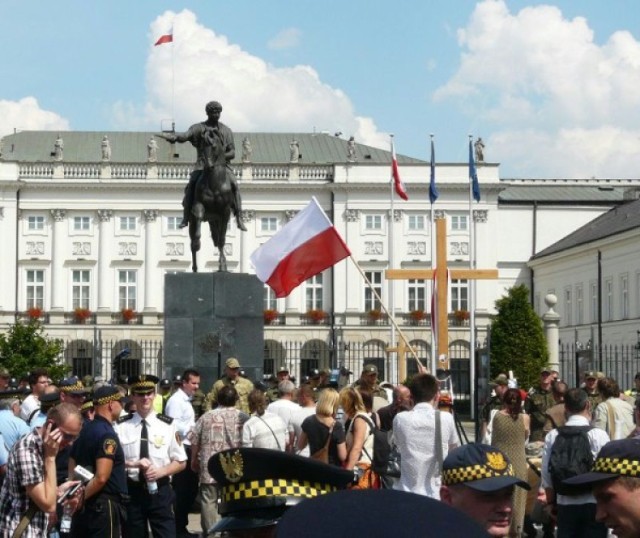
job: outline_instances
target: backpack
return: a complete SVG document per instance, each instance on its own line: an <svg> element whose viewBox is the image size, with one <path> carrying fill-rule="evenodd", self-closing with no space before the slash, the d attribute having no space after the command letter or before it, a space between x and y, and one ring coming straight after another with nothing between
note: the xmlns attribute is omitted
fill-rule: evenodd
<svg viewBox="0 0 640 538"><path fill-rule="evenodd" d="M589 426L565 426L557 429L558 434L551 449L548 467L552 482L552 486L556 494L567 495L576 495L590 492L592 484L582 485L565 485L563 481L578 475L591 471L594 460L587 433L593 428Z"/></svg>
<svg viewBox="0 0 640 538"><path fill-rule="evenodd" d="M380 430L370 418L362 415L357 415L367 421L370 429L370 435L373 435L373 455L367 453L366 449L363 449L371 461L371 469L382 476L400 477L398 458L398 453L392 449L389 439L388 433Z"/></svg>

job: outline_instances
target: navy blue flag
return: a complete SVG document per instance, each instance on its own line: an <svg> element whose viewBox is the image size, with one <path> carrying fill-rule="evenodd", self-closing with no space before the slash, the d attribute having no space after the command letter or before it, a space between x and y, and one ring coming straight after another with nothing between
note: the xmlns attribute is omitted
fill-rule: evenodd
<svg viewBox="0 0 640 538"><path fill-rule="evenodd" d="M431 151L430 174L430 180L429 193L430 203L432 204L436 201L439 196L439 193L436 186L435 177L435 160L434 143L432 138L431 143Z"/></svg>
<svg viewBox="0 0 640 538"><path fill-rule="evenodd" d="M480 191L477 174L473 152L472 141L470 137L469 142L469 176L471 180L472 184L472 191L473 197L476 202L479 202L481 198Z"/></svg>

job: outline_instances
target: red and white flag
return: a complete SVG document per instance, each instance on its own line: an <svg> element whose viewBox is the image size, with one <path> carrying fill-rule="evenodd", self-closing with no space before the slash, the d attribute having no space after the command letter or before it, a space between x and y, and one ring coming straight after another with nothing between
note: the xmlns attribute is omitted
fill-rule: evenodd
<svg viewBox="0 0 640 538"><path fill-rule="evenodd" d="M173 28L171 28L168 33L164 34L155 42L154 46L156 46L167 43L173 42Z"/></svg>
<svg viewBox="0 0 640 538"><path fill-rule="evenodd" d="M314 197L310 203L302 210L276 234L252 253L250 260L259 279L267 284L275 291L276 297L285 297L302 282L320 273L350 255L350 251L337 231Z"/></svg>
<svg viewBox="0 0 640 538"><path fill-rule="evenodd" d="M408 196L404 185L400 177L394 145L392 141L391 145L392 155L392 174L394 182L395 192L404 200L408 200Z"/></svg>

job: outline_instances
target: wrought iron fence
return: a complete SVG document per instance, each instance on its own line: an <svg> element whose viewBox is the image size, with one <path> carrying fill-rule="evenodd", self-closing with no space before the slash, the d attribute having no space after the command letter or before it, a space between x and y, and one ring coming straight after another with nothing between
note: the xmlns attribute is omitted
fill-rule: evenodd
<svg viewBox="0 0 640 538"><path fill-rule="evenodd" d="M615 379L622 390L632 387L635 374L640 371L640 348L636 345L597 345L585 347L572 343L570 344L561 344L559 352L560 372L562 378L571 386L578 386L583 380L584 373L591 370L602 372L607 376Z"/></svg>
<svg viewBox="0 0 640 538"><path fill-rule="evenodd" d="M345 342L338 346L332 346L323 340L295 341L281 342L265 339L263 366L264 374L273 374L280 365L285 365L298 381L315 369L328 369L343 368L350 372L349 381L353 381L358 378L365 364L376 364L379 373L378 378L396 384L400 382L394 357L390 359L386 351L389 344L381 340L373 340L366 342ZM147 340L139 341L128 339L115 340L91 339L77 339L65 342L62 358L71 368L73 374L82 377L86 375L99 376L109 379L141 373L162 375L163 343L158 340ZM456 400L464 407L468 406L470 395L469 347L467 342L457 340L452 342L449 349L451 373ZM428 365L431 359L431 346L420 339L409 343L416 349L416 354L422 363ZM407 357L407 376L417 374L417 364L411 357Z"/></svg>

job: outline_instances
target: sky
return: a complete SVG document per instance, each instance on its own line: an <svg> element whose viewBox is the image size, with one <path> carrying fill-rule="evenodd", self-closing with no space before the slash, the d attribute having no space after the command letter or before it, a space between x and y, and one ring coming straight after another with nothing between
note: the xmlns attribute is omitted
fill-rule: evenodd
<svg viewBox="0 0 640 538"><path fill-rule="evenodd" d="M640 3L636 0L559 0L552 2L505 0L325 0L321 2L306 0L208 0L173 2L158 0L61 0L57 2L0 0L0 41L4 52L0 67L0 137L18 130L159 131L174 122L178 132L205 118L204 105L213 98L223 104L222 121L238 132L327 132L388 150L392 133L397 153L429 161L429 136L434 135L436 162L466 162L469 136L483 137L486 162L499 163L501 178L637 179L640 175ZM153 46L156 39L173 29L172 44Z"/></svg>

